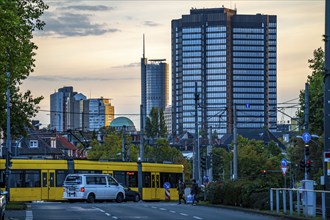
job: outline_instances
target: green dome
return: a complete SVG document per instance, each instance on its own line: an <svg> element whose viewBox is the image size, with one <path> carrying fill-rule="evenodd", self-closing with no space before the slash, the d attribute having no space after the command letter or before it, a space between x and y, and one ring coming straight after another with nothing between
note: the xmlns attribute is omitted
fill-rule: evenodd
<svg viewBox="0 0 330 220"><path fill-rule="evenodd" d="M129 127L134 127L134 123L128 118L124 117L119 117L115 118L110 124L110 127L120 127L124 126Z"/></svg>

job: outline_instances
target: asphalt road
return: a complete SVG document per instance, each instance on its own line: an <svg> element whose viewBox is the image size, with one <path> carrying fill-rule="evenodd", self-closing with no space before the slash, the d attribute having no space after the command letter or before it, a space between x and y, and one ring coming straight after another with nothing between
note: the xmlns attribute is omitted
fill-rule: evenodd
<svg viewBox="0 0 330 220"><path fill-rule="evenodd" d="M199 205L195 206L189 205L165 202L143 202L135 203L131 202L123 203L117 203L109 202L88 204L90 203L44 203L32 203L27 206L29 206L28 210L21 211L11 210L7 210L6 216L6 220L92 220L106 220L110 219L127 220L136 220L134 219L151 220L215 220L227 219L236 220L265 220L280 219L272 216L262 215L255 213L216 207L201 206Z"/></svg>

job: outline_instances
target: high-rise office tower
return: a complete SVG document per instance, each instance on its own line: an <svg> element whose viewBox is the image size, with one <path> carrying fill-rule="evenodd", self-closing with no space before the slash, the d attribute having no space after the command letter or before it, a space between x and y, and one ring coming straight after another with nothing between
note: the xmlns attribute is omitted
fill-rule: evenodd
<svg viewBox="0 0 330 220"><path fill-rule="evenodd" d="M143 107L143 115L149 115L151 110L153 107L165 110L165 108L168 104L169 100L169 73L168 69L169 69L168 65L165 59L152 59L148 60L145 56L145 45L143 39L143 56L141 59L141 103ZM143 123L145 123L145 116L144 118Z"/></svg>
<svg viewBox="0 0 330 220"><path fill-rule="evenodd" d="M67 111L66 115L67 121L67 129L78 130L83 130L83 123L84 125L83 118L83 114L84 114L83 110L83 106L84 100L88 99L86 97L86 96L81 93L78 93L73 96L68 98L67 101Z"/></svg>
<svg viewBox="0 0 330 220"><path fill-rule="evenodd" d="M74 92L72 86L67 86L69 87L65 87L58 89L58 92L56 92L50 95L50 129L55 130L59 132L63 132L63 131L67 130L67 114L68 110L67 101L75 95L78 93Z"/></svg>
<svg viewBox="0 0 330 220"><path fill-rule="evenodd" d="M111 122L114 118L114 106L111 105L110 99L105 98L101 97L102 98L91 99L85 100L84 103L84 114L83 126L84 130L92 131L96 131L103 127L108 126L109 126Z"/></svg>
<svg viewBox="0 0 330 220"><path fill-rule="evenodd" d="M213 8L209 9L191 9L189 15L183 15L180 19L172 20L172 29L171 33L172 47L172 128L174 136L186 131L195 133L195 111L197 106L198 118L198 128L207 131L210 126L221 135L232 132L233 126L234 104L236 108L237 129L266 128L275 131L277 118L276 112L277 102L276 79L277 23L275 15L239 15L236 10L224 8ZM195 98L198 98L198 105L195 104Z"/></svg>

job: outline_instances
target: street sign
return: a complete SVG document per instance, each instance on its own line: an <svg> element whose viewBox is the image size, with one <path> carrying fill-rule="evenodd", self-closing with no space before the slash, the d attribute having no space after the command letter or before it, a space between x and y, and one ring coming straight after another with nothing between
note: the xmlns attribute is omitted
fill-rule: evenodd
<svg viewBox="0 0 330 220"><path fill-rule="evenodd" d="M288 166L280 166L281 170L282 170L282 174L285 176L288 169Z"/></svg>
<svg viewBox="0 0 330 220"><path fill-rule="evenodd" d="M302 136L303 141L307 144L311 139L311 135L307 132L304 132Z"/></svg>
<svg viewBox="0 0 330 220"><path fill-rule="evenodd" d="M169 182L165 182L163 186L165 189L169 189L171 186Z"/></svg>
<svg viewBox="0 0 330 220"><path fill-rule="evenodd" d="M287 160L284 158L281 160L281 166L287 166L288 164Z"/></svg>

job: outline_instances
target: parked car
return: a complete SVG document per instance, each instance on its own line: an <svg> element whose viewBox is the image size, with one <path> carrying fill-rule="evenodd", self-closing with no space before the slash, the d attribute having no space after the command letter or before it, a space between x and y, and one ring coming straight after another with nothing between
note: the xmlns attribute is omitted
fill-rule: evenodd
<svg viewBox="0 0 330 220"><path fill-rule="evenodd" d="M125 201L130 201L139 202L141 200L141 196L139 192L133 190L129 187L124 186L125 194Z"/></svg>
<svg viewBox="0 0 330 220"><path fill-rule="evenodd" d="M125 195L124 187L118 183L116 179L114 179L111 175L107 174L68 174L64 182L64 189L63 198L71 202L79 200L85 200L90 203L92 203L96 200L115 200L119 203L124 201Z"/></svg>
<svg viewBox="0 0 330 220"><path fill-rule="evenodd" d="M7 201L7 196L8 192L6 191L1 191L0 194L0 219L3 220L4 220L6 207Z"/></svg>

